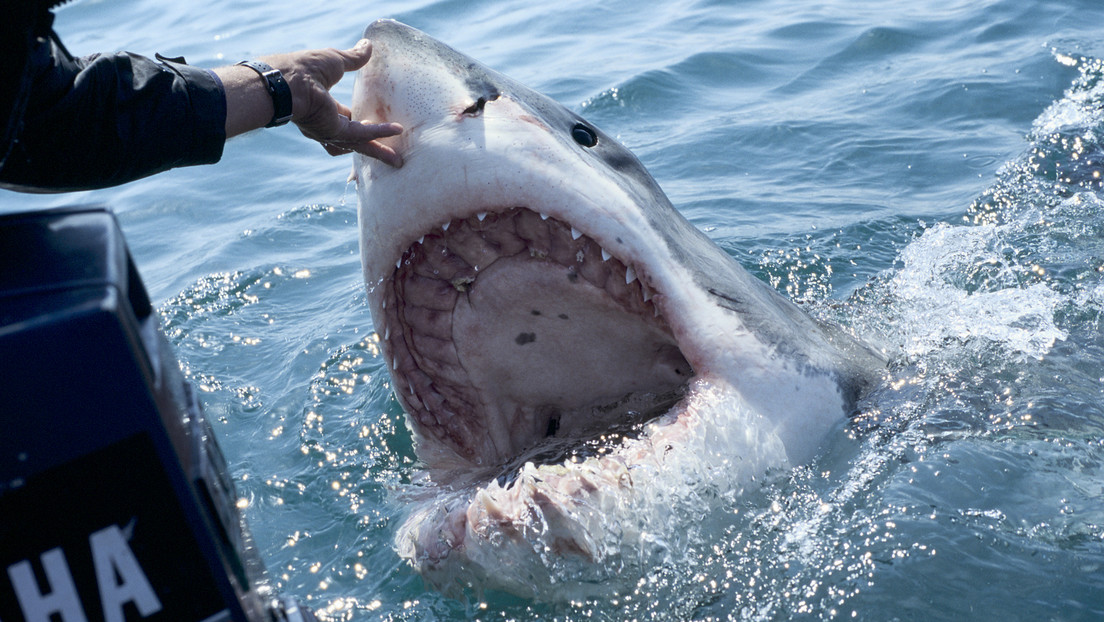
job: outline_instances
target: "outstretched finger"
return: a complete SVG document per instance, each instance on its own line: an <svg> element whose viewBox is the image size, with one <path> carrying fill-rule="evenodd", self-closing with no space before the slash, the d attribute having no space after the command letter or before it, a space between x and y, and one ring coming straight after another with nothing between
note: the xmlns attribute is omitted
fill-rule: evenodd
<svg viewBox="0 0 1104 622"><path fill-rule="evenodd" d="M340 117L345 121L344 125L334 136L330 142L351 143L369 142L378 139L396 136L402 133L403 127L396 123L373 123L366 121L349 121L347 117Z"/></svg>
<svg viewBox="0 0 1104 622"><path fill-rule="evenodd" d="M397 167L402 167L402 158L393 148L378 141L378 139L395 136L401 133L403 129L399 124L387 123L351 122L345 117L341 117L345 125L333 136L323 142L327 152L333 155L342 155L351 151L355 151L364 155L378 159L390 165Z"/></svg>
<svg viewBox="0 0 1104 622"><path fill-rule="evenodd" d="M395 168L401 168L403 165L403 158L391 147L378 142L373 142L361 145L354 151L383 162ZM344 155L340 153L336 155Z"/></svg>

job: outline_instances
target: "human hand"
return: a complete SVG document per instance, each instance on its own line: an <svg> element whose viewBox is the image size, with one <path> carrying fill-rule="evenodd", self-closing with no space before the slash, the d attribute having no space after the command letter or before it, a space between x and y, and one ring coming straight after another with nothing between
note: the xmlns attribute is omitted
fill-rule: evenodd
<svg viewBox="0 0 1104 622"><path fill-rule="evenodd" d="M321 143L330 155L341 155L354 151L380 160L396 167L402 166L402 158L392 149L376 139L400 134L404 129L397 123L354 122L349 108L335 100L328 92L345 73L361 68L371 57L371 44L365 39L349 50L323 49L272 55L259 59L281 71L292 93L292 120L304 135ZM264 82L253 69L237 65L214 69L225 89L227 105L226 134L228 138L265 126L273 115L273 103Z"/></svg>
<svg viewBox="0 0 1104 622"><path fill-rule="evenodd" d="M355 151L397 167L402 166L402 159L393 149L375 140L402 133L402 127L395 123L352 122L350 109L333 98L329 91L346 72L358 70L369 61L372 50L369 40L362 40L349 50L328 49L310 50L267 56L260 59L282 72L291 89L293 104L293 121L304 135L319 142L332 155L342 155Z"/></svg>

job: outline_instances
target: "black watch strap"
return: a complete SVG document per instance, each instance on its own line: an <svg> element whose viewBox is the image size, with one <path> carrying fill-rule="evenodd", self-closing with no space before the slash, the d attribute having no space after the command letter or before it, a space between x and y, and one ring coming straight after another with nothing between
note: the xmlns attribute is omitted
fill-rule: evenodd
<svg viewBox="0 0 1104 622"><path fill-rule="evenodd" d="M252 60L245 60L236 64L251 68L263 77L266 82L266 87L272 99L274 107L274 114L272 119L265 127L274 127L286 124L290 121L293 115L292 104L292 96L290 87L280 71L263 62Z"/></svg>

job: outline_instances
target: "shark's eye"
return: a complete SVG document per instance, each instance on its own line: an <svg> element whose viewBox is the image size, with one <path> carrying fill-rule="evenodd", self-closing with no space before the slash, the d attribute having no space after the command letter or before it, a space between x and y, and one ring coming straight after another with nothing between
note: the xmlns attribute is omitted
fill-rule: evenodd
<svg viewBox="0 0 1104 622"><path fill-rule="evenodd" d="M574 126L571 131L573 139L582 146L590 148L595 146L598 142L598 138L595 131L583 124L579 123Z"/></svg>

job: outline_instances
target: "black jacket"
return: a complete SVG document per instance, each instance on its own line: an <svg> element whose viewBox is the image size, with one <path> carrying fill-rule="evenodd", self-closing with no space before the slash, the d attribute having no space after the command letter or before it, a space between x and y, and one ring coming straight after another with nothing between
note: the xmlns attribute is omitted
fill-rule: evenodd
<svg viewBox="0 0 1104 622"><path fill-rule="evenodd" d="M46 192L92 189L116 185L180 166L215 163L220 159L225 141L226 104L222 86L212 72L183 64L183 60L151 59L127 53L72 58L52 30L52 7L61 3L57 0L17 0L10 19L0 26L0 116L0 142L0 187L21 191Z"/></svg>

